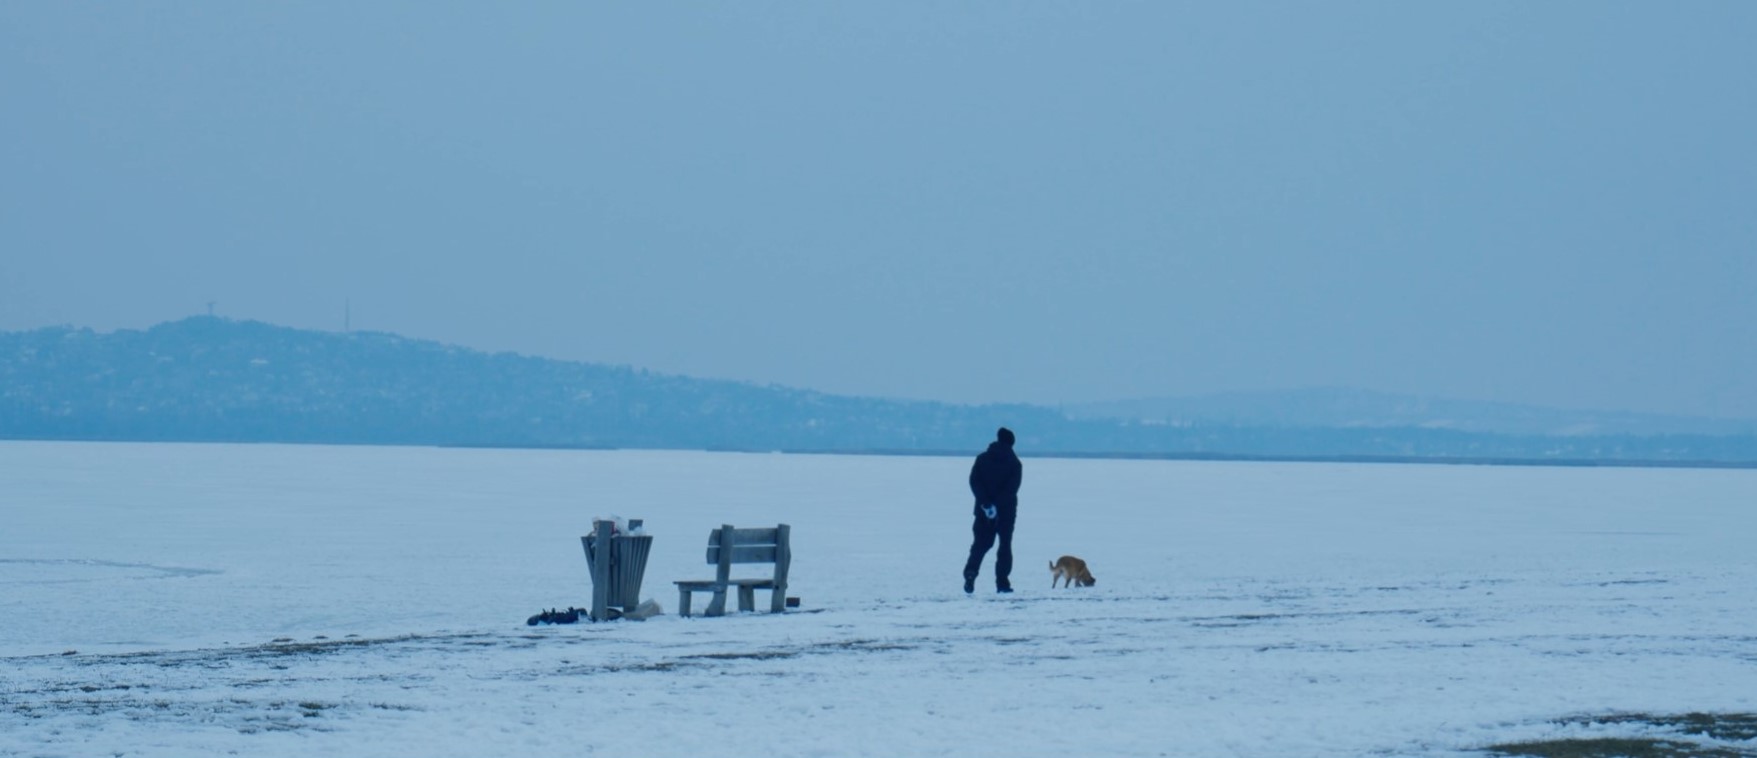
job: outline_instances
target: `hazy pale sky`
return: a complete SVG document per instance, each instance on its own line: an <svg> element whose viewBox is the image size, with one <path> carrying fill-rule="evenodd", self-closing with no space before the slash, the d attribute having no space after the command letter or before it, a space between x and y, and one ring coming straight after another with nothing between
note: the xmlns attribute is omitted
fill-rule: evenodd
<svg viewBox="0 0 1757 758"><path fill-rule="evenodd" d="M56 325L135 329L201 312L337 331L351 302L353 326L477 347L858 394L973 402L1072 402L1255 389L1336 386L1563 406L1757 418L1757 2L1593 3L553 3L0 3L0 330Z"/></svg>

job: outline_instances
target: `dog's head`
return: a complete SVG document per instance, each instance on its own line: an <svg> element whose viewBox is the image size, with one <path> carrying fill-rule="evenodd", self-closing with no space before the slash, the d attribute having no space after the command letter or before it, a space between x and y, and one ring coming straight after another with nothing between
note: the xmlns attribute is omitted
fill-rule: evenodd
<svg viewBox="0 0 1757 758"><path fill-rule="evenodd" d="M1088 574L1076 580L1078 584L1083 587L1090 587L1096 585L1096 579L1092 575Z"/></svg>

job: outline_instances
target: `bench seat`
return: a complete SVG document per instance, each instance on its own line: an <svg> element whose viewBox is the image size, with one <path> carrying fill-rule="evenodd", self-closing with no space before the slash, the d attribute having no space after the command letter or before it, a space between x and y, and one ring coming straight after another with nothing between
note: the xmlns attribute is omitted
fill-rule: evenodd
<svg viewBox="0 0 1757 758"><path fill-rule="evenodd" d="M755 590L760 589L774 591L775 581L771 579L731 579L723 584L714 580L692 580L676 581L680 592L679 611L682 616L689 616L691 607L691 597L694 592L716 592L717 599L721 606L720 613L715 613L712 601L707 615L722 615L724 605L724 591L721 586L736 586L738 590L738 610L742 612L753 612L755 608Z"/></svg>
<svg viewBox="0 0 1757 758"><path fill-rule="evenodd" d="M724 615L728 590L735 586L738 591L738 611L752 613L755 609L755 590L768 590L771 594L771 612L783 612L790 559L790 528L784 523L775 528L757 529L736 529L726 524L710 533L706 563L718 566L717 579L674 581L679 590L679 614L684 617L690 616L693 592L712 592L714 596L704 614L711 617ZM733 578L728 575L732 563L771 563L775 566L773 578Z"/></svg>

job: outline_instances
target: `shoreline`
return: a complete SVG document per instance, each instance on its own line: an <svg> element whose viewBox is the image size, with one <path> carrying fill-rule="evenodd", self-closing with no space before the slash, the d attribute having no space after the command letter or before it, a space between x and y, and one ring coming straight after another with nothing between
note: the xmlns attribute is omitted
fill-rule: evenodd
<svg viewBox="0 0 1757 758"><path fill-rule="evenodd" d="M1535 458L1510 456L1477 456L1469 457L1332 454L1252 454L1201 452L1032 451L1021 458L1051 459L1374 464L1584 468L1643 468L1757 470L1757 461L1680 460L1646 459ZM968 450L867 448L857 449L817 448L786 448L778 449L718 447L511 443L395 443L294 440L250 440L0 437L0 442L293 445L391 447L421 447L453 449L620 451L690 451L752 454L835 455L910 457L969 457L980 451Z"/></svg>

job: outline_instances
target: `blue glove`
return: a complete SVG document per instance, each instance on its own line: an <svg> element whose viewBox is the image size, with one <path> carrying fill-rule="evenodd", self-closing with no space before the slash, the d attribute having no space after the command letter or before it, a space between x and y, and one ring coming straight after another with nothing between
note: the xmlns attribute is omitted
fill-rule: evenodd
<svg viewBox="0 0 1757 758"><path fill-rule="evenodd" d="M982 506L982 511L986 518L993 520L997 517L997 509L995 505L990 504Z"/></svg>

